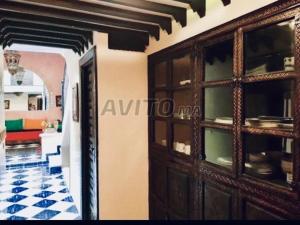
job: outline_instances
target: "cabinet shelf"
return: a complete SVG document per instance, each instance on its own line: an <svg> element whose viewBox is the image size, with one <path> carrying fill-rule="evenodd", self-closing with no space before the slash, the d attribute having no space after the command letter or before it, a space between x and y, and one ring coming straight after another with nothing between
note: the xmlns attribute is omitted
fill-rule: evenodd
<svg viewBox="0 0 300 225"><path fill-rule="evenodd" d="M224 80L210 81L202 82L199 84L203 87L211 87L224 86L228 86L233 84L233 78L229 80Z"/></svg>
<svg viewBox="0 0 300 225"><path fill-rule="evenodd" d="M200 121L200 126L206 128L213 128L227 130L233 130L233 125L218 123L210 121L202 121L201 123Z"/></svg>
<svg viewBox="0 0 300 225"><path fill-rule="evenodd" d="M171 119L172 123L179 124L192 125L192 120L183 119L173 118Z"/></svg>
<svg viewBox="0 0 300 225"><path fill-rule="evenodd" d="M280 80L287 79L296 78L298 73L294 72L280 71L282 72L273 72L261 74L246 75L243 79L242 81L245 83L250 83L264 81Z"/></svg>
<svg viewBox="0 0 300 225"><path fill-rule="evenodd" d="M292 129L288 129L272 128L260 128L248 126L243 126L242 129L243 132L251 134L262 135L267 135L280 137L289 138L295 138L296 135L294 133Z"/></svg>
<svg viewBox="0 0 300 225"><path fill-rule="evenodd" d="M187 84L189 85L175 86L172 88L170 89L173 91L188 90L190 90L192 88L191 84Z"/></svg>

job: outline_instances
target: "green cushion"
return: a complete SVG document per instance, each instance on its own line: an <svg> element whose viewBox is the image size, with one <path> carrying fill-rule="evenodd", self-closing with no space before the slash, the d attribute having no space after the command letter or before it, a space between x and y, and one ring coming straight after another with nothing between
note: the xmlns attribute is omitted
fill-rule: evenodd
<svg viewBox="0 0 300 225"><path fill-rule="evenodd" d="M17 120L6 120L5 123L6 129L8 132L11 131L22 131L23 129L23 119L19 119Z"/></svg>

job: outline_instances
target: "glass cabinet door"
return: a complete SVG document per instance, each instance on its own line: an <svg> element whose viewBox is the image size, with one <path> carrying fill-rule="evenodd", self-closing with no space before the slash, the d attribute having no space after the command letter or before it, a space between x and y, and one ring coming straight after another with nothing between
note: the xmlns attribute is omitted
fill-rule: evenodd
<svg viewBox="0 0 300 225"><path fill-rule="evenodd" d="M245 148L245 157L244 172L249 175L277 184L281 185L286 186L292 183L293 179L293 158L294 140L292 139L264 135L260 135L244 134Z"/></svg>
<svg viewBox="0 0 300 225"><path fill-rule="evenodd" d="M233 152L233 135L229 131L218 129L204 128L204 145L206 160L207 161L211 163L219 165L230 169L232 168L233 160L232 156Z"/></svg>
<svg viewBox="0 0 300 225"><path fill-rule="evenodd" d="M162 88L167 86L167 62L161 62L163 63L156 64L155 67L154 72L154 76L155 88Z"/></svg>
<svg viewBox="0 0 300 225"><path fill-rule="evenodd" d="M293 19L288 21L271 25L266 27L245 33L245 71L246 75L256 75L268 73L278 71L294 71L295 67L294 51L295 47L295 23Z"/></svg>
<svg viewBox="0 0 300 225"><path fill-rule="evenodd" d="M204 50L205 54L205 72L204 81L208 81L227 80L232 78L233 76L233 40L231 39L224 42L219 43L205 48Z"/></svg>
<svg viewBox="0 0 300 225"><path fill-rule="evenodd" d="M155 121L154 124L154 142L157 144L162 146L167 147L167 122L163 121Z"/></svg>
<svg viewBox="0 0 300 225"><path fill-rule="evenodd" d="M167 117L169 114L171 106L170 102L167 95L167 92L161 91L155 93L155 105L154 103L155 111L155 116L162 117Z"/></svg>
<svg viewBox="0 0 300 225"><path fill-rule="evenodd" d="M182 124L173 124L173 149L174 151L188 155L191 155L191 137L192 131L190 127L190 126Z"/></svg>
<svg viewBox="0 0 300 225"><path fill-rule="evenodd" d="M173 59L173 87L178 87L182 86L191 85L191 59L190 54L187 54L183 56L178 58Z"/></svg>
<svg viewBox="0 0 300 225"><path fill-rule="evenodd" d="M173 94L173 107L174 113L173 115L175 119L190 120L192 115L192 92L189 90L183 90L181 91L175 91Z"/></svg>
<svg viewBox="0 0 300 225"><path fill-rule="evenodd" d="M246 126L267 129L265 128L276 129L293 130L294 124L293 115L293 111L292 104L293 106L294 87L295 85L293 80L284 80L280 81L270 81L250 83L245 85L244 110L245 118L244 122Z"/></svg>
<svg viewBox="0 0 300 225"><path fill-rule="evenodd" d="M233 123L233 91L232 87L228 86L230 87L213 87L205 88L204 93L204 117L205 121L209 121L213 122L231 124Z"/></svg>

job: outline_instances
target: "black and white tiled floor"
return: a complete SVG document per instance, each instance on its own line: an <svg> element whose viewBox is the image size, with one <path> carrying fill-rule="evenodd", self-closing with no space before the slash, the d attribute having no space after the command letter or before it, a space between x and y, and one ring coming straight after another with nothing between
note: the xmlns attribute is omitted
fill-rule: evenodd
<svg viewBox="0 0 300 225"><path fill-rule="evenodd" d="M38 166L27 168L23 163L19 168L7 169L5 174L0 175L0 220L76 220L81 219L72 197L70 194L65 182L62 174L58 174L50 175L48 166L36 165ZM20 156L7 156L8 161L13 159L15 161L23 162L27 159L32 159L38 157L35 155L24 155Z"/></svg>

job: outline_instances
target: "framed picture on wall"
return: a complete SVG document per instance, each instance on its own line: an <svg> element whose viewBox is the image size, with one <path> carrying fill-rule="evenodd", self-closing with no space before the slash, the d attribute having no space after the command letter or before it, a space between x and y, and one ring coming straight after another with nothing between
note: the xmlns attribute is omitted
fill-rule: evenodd
<svg viewBox="0 0 300 225"><path fill-rule="evenodd" d="M78 83L76 83L75 87L72 88L72 109L73 121L79 122L79 100L78 87Z"/></svg>
<svg viewBox="0 0 300 225"><path fill-rule="evenodd" d="M60 95L58 96L56 96L56 107L62 107L62 96Z"/></svg>
<svg viewBox="0 0 300 225"><path fill-rule="evenodd" d="M8 110L10 109L10 100L4 100L5 109Z"/></svg>

